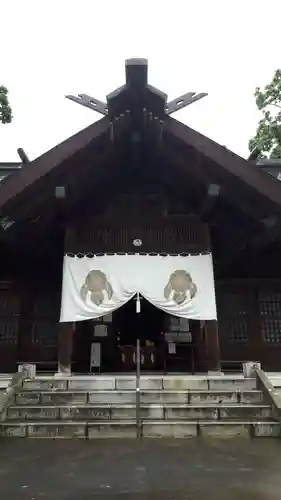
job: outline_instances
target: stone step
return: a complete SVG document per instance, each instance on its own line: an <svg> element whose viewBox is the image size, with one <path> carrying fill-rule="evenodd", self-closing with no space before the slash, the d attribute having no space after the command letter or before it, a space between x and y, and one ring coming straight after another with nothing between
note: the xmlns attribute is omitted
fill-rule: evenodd
<svg viewBox="0 0 281 500"><path fill-rule="evenodd" d="M160 404L142 405L140 409L140 419L167 420L221 420L230 419L263 420L271 417L271 405L247 405L243 404L221 405L194 405L184 404L178 405L166 404L164 405ZM10 420L56 420L60 419L65 420L132 420L136 419L136 406L120 404L112 405L95 405L85 404L83 405L46 406L40 405L36 405L10 406L7 411L7 419Z"/></svg>
<svg viewBox="0 0 281 500"><path fill-rule="evenodd" d="M19 437L42 438L54 439L58 438L73 439L124 438L136 438L136 433L137 429L136 422L129 421L98 421L89 423L85 422L61 422L63 421L43 422L34 422L16 423L6 422L1 424L0 429L0 433L2 437ZM203 437L228 438L240 436L247 437L280 437L281 433L281 423L268 420L264 422L252 422L246 421L236 422L218 422L204 421L200 422L192 421L187 422L177 421L144 421L141 425L141 433L143 437L152 438L171 437L178 438Z"/></svg>
<svg viewBox="0 0 281 500"><path fill-rule="evenodd" d="M262 422L240 421L217 422L213 421L189 422L174 421L174 422L165 421L159 422L156 421L142 422L142 436L149 438L172 438L186 438L200 436L200 437L227 438L242 436L241 437L281 437L281 423L269 420Z"/></svg>
<svg viewBox="0 0 281 500"><path fill-rule="evenodd" d="M241 376L226 376L222 375L218 376L180 376L176 375L170 376L166 375L164 376L141 376L140 381L140 388L143 390L158 390L162 389L169 390L186 390L190 389L195 390L235 390L239 389L244 390L251 390L256 388L256 378L245 378ZM24 388L28 390L50 390L54 389L69 390L85 390L89 391L96 390L120 390L118 391L132 390L136 388L136 376L94 376L80 377L75 376L66 378L46 377L41 379L37 378L25 381Z"/></svg>
<svg viewBox="0 0 281 500"><path fill-rule="evenodd" d="M74 403L113 404L117 403L132 404L136 403L136 393L134 390L122 391L111 390L87 391L66 391L54 389L47 391L25 391L17 394L15 400L15 404L61 404ZM207 403L258 403L263 401L263 392L255 390L244 391L234 390L223 391L219 390L207 391L189 390L153 390L151 391L140 391L141 402L145 404L152 403L188 403L192 404Z"/></svg>

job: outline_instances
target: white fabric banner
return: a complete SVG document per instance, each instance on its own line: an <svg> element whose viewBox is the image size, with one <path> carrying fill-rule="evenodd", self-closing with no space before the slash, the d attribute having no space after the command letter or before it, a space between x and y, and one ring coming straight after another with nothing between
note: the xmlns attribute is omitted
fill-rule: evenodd
<svg viewBox="0 0 281 500"><path fill-rule="evenodd" d="M211 254L182 256L156 256L135 254L133 255L107 255L90 257L64 256L64 263L60 322L72 322L92 319L103 316L120 307L131 299L137 292L155 306L172 315L189 319L206 320L216 319L216 306L212 258Z"/></svg>

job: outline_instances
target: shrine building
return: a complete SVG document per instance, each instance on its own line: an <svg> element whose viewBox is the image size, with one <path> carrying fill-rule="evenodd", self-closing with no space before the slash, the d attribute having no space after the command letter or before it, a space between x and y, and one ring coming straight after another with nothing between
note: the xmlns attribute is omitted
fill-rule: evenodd
<svg viewBox="0 0 281 500"><path fill-rule="evenodd" d="M99 112L102 118L31 162L20 149L21 164L0 164L0 373L15 372L20 363L34 363L38 372L69 373L127 373L136 370L136 338L141 340L141 371L151 373L199 373L211 371L237 371L245 361L258 361L265 370L281 371L281 187L278 163L247 161L172 117L180 109L205 96L191 92L172 101L161 91L148 84L147 60L130 58L125 64L126 84L108 95L105 104L87 95L67 96L73 101Z"/></svg>

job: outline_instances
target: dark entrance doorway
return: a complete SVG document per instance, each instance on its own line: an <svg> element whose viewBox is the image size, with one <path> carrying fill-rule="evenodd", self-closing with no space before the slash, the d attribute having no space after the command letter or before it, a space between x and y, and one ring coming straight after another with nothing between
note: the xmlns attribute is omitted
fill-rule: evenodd
<svg viewBox="0 0 281 500"><path fill-rule="evenodd" d="M116 329L116 347L119 352L120 364L120 370L126 372L135 370L136 362L136 348L137 338L140 338L141 356L141 370L154 371L159 371L164 369L163 359L164 353L164 341L163 334L166 314L141 297L140 301L141 305L139 314L136 311L136 298L131 301L115 313L114 325Z"/></svg>
<svg viewBox="0 0 281 500"><path fill-rule="evenodd" d="M92 372L113 373L119 372L128 373L135 372L136 366L136 346L137 338L140 338L141 354L141 372L192 372L200 370L200 358L198 350L199 344L200 329L198 321L188 321L186 328L181 327L183 320L169 315L154 306L143 298L141 298L141 309L139 313L136 312L136 300L135 298L107 317L77 323L74 340L73 357L73 372L78 373L88 373ZM92 343L99 344L98 350L100 354L100 366L90 367Z"/></svg>

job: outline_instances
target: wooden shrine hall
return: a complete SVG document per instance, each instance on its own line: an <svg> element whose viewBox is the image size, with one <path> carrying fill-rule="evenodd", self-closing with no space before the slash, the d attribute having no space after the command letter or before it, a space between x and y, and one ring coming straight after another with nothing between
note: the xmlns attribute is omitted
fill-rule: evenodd
<svg viewBox="0 0 281 500"><path fill-rule="evenodd" d="M244 159L171 117L177 110L194 102L205 95L192 92L170 102L164 93L148 84L146 59L131 59L126 61L126 84L108 95L105 103L83 94L78 97L67 96L73 101L99 112L102 118L33 161L20 151L22 162L0 182L0 372L15 372L19 363L35 363L38 371L89 373L92 369L103 372L129 372L135 369L135 339L140 337L142 370L164 372L202 372L212 370L239 370L243 361L260 361L265 370L281 370L281 182L253 163ZM167 314L140 296L140 312L136 313L136 298L111 314L87 321L59 322L64 255L111 254L131 255L136 254L202 254L212 252L214 271L217 318L204 321L193 319L189 321Z"/></svg>

